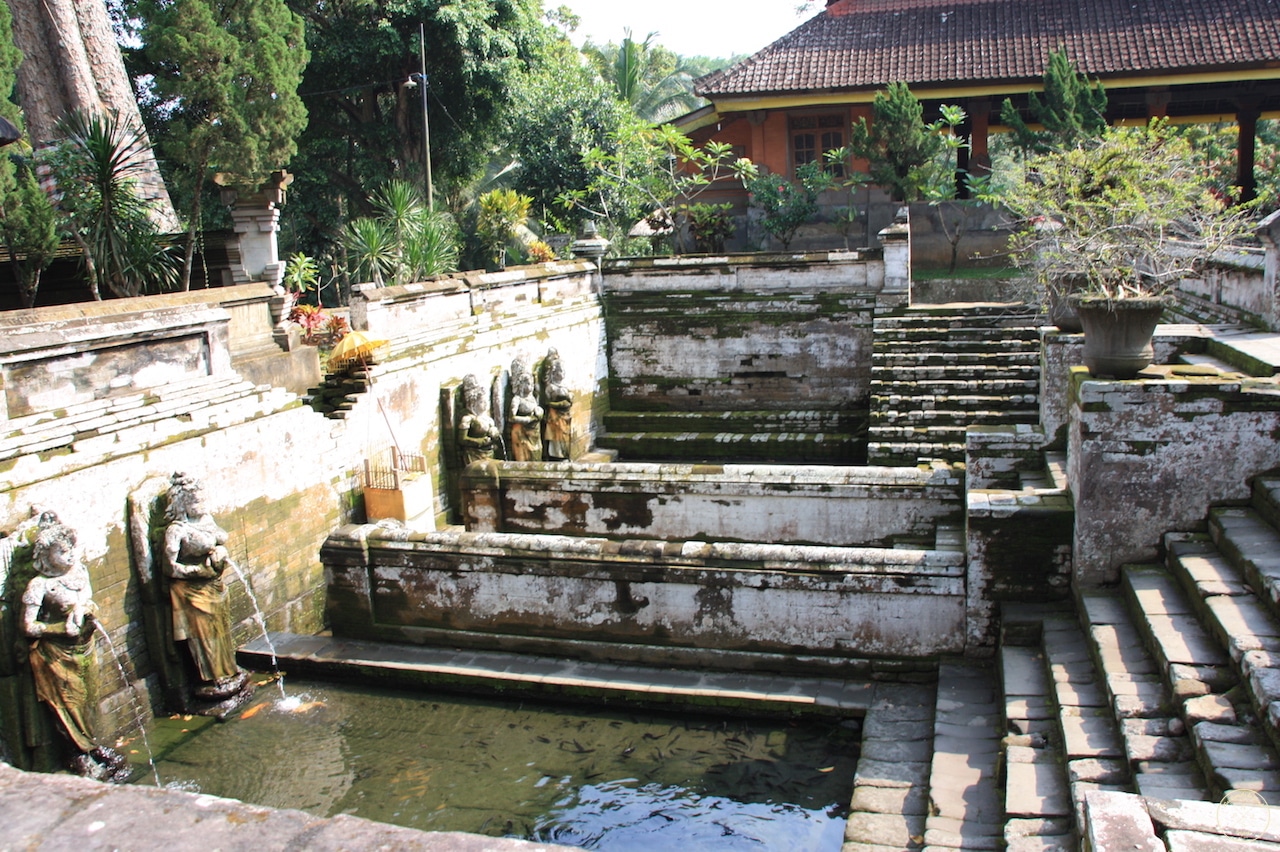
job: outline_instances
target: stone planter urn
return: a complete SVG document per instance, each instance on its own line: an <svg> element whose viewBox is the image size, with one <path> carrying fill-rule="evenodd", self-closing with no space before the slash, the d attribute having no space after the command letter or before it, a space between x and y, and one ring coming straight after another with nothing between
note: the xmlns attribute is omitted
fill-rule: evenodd
<svg viewBox="0 0 1280 852"><path fill-rule="evenodd" d="M1167 301L1161 297L1133 297L1108 300L1104 298L1084 296L1077 294L1068 299L1078 312L1085 336L1083 359L1093 377L1107 376L1119 379L1131 379L1152 363L1154 356L1153 335Z"/></svg>

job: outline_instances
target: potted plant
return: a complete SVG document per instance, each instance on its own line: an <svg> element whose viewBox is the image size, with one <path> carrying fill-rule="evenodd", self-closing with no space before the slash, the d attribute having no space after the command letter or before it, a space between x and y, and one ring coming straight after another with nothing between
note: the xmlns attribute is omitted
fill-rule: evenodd
<svg viewBox="0 0 1280 852"><path fill-rule="evenodd" d="M1152 337L1168 294L1182 278L1199 272L1212 255L1246 232L1247 209L1231 205L1212 190L1207 170L1198 167L1187 140L1171 133L1165 121L1154 121L1145 128L1107 128L1098 139L1026 158L1023 180L1001 190L998 198L1021 222L1010 245L1016 264L1031 270L1051 303L1065 298L1078 311L1085 334L1084 362L1093 374L1130 378L1152 362Z"/></svg>

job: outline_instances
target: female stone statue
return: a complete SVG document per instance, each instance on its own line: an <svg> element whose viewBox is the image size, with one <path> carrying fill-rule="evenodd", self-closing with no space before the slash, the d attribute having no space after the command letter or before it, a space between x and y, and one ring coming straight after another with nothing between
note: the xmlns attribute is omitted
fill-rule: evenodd
<svg viewBox="0 0 1280 852"><path fill-rule="evenodd" d="M463 391L466 413L460 421L458 429L458 442L462 455L463 465L466 466L478 461L493 459L497 444L501 439L501 433L488 411L485 390L474 374L469 374L464 378Z"/></svg>
<svg viewBox="0 0 1280 852"><path fill-rule="evenodd" d="M162 565L169 579L173 640L186 643L201 683L194 691L197 698L219 701L229 698L246 687L247 675L236 663L228 608L222 576L226 569L235 567L225 546L228 536L205 510L199 482L185 474L174 473L169 487L162 547Z"/></svg>
<svg viewBox="0 0 1280 852"><path fill-rule="evenodd" d="M571 417L572 397L564 382L564 369L557 350L552 347L547 354L545 373L545 383L546 417L544 425L545 458L551 460L564 460L570 458L571 444Z"/></svg>
<svg viewBox="0 0 1280 852"><path fill-rule="evenodd" d="M524 357L517 357L513 362L511 368L512 395L510 411L510 447L512 459L516 461L542 461L541 423L544 411L537 401L532 373Z"/></svg>
<svg viewBox="0 0 1280 852"><path fill-rule="evenodd" d="M52 710L76 753L72 766L78 774L103 780L123 781L130 772L124 759L112 749L96 744L88 716L92 704L90 691L95 635L94 618L95 610L88 572L76 553L76 533L49 513L42 515L31 555L37 574L29 582L22 597L22 630L30 642L28 658L37 698Z"/></svg>

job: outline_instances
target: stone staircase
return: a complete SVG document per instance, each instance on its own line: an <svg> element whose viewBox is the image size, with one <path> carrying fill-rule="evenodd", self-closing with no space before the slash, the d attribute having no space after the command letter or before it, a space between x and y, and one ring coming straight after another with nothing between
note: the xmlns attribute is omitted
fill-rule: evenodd
<svg viewBox="0 0 1280 852"><path fill-rule="evenodd" d="M865 417L847 411L647 411L619 410L605 414L605 434L597 436L596 447L616 451L622 461L651 461L731 463L812 463L846 465L865 463Z"/></svg>
<svg viewBox="0 0 1280 852"><path fill-rule="evenodd" d="M979 305L975 306L912 306L901 313L875 318L867 463L886 465L914 464L926 459L963 462L966 428L971 425L1002 425L1038 422L1040 364L1039 319L1022 305Z"/></svg>
<svg viewBox="0 0 1280 852"><path fill-rule="evenodd" d="M98 455L113 455L145 450L172 440L177 436L227 426L279 410L297 398L283 389L247 382L235 374L194 378L142 391L73 405L0 422L0 461L35 453L69 452L88 459Z"/></svg>
<svg viewBox="0 0 1280 852"><path fill-rule="evenodd" d="M1255 477L1250 505L1213 508L1208 515L1207 533L1172 533L1165 537L1165 562L1123 566L1118 587L1080 590L1077 607L1017 604L1004 606L1000 654L1006 705L1005 772L1008 825L1028 816L1013 801L1028 790L1067 785L1077 828L1084 796L1092 790L1131 792L1152 798L1218 802L1243 796L1273 804L1280 803L1280 527L1280 473ZM1061 774L1057 782L1032 777L1014 778L1021 762L1051 767ZM1036 819L1062 822L1062 797ZM1038 756L1024 750L1024 744L1045 750Z"/></svg>

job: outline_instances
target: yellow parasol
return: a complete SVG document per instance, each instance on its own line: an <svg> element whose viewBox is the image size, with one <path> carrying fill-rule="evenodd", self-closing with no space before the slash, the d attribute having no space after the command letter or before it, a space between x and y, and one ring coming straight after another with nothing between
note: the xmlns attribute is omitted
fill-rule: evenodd
<svg viewBox="0 0 1280 852"><path fill-rule="evenodd" d="M355 362L366 363L370 362L375 351L389 345L389 340L371 337L367 333L360 331L350 331L339 340L329 355L329 364L331 368L338 368L349 365Z"/></svg>

